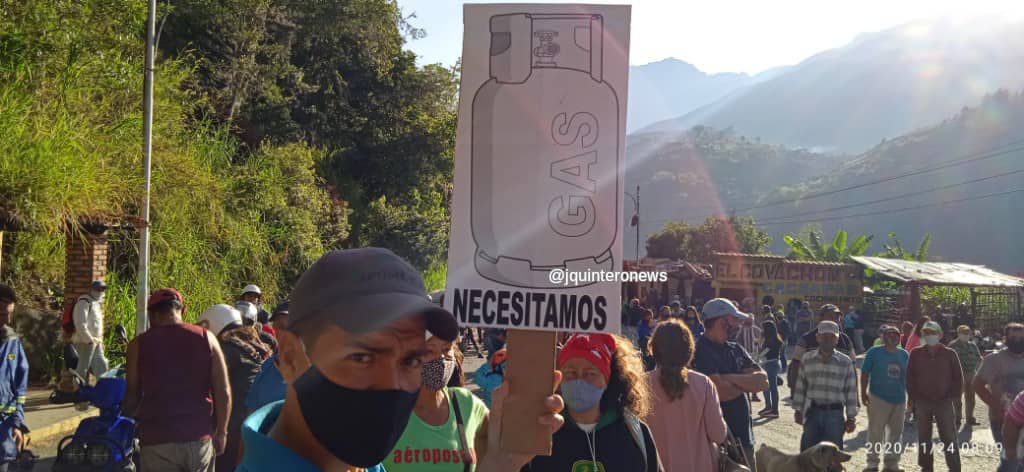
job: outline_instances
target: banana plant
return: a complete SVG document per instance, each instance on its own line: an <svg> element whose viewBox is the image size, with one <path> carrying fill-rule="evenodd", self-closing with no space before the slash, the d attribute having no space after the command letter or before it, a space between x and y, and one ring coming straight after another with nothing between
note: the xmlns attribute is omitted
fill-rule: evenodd
<svg viewBox="0 0 1024 472"><path fill-rule="evenodd" d="M866 253L873 239L873 235L860 235L848 243L848 233L844 230L838 230L835 235L830 245L824 247L821 243L821 237L814 231L809 233L808 241L803 241L787 234L783 239L792 251L787 257L791 259L798 260L837 262L846 262L855 256L860 256Z"/></svg>
<svg viewBox="0 0 1024 472"><path fill-rule="evenodd" d="M930 233L925 235L915 252L906 252L894 232L890 232L888 236L892 244L883 244L883 251L877 254L878 257L901 259L911 261L926 262L928 258L928 254L931 243L931 237Z"/></svg>

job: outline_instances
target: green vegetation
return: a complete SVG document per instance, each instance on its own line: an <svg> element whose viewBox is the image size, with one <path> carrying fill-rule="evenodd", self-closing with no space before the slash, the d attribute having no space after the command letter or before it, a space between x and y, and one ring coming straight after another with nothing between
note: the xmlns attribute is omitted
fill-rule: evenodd
<svg viewBox="0 0 1024 472"><path fill-rule="evenodd" d="M809 231L807 239L802 239L789 235L784 236L784 242L792 249L787 258L798 260L838 262L848 262L853 257L864 255L868 249L874 236L866 235L857 236L848 245L848 236L846 230L838 230L830 245L822 245L820 232Z"/></svg>
<svg viewBox="0 0 1024 472"><path fill-rule="evenodd" d="M762 253L771 242L771 238L765 232L758 229L752 218L732 217L727 218L709 217L699 226L692 226L682 221L668 222L662 230L650 236L646 244L647 256L658 258L667 258L692 262L711 263L715 261L714 252L740 252L750 254Z"/></svg>
<svg viewBox="0 0 1024 472"><path fill-rule="evenodd" d="M888 236L892 243L883 245L884 251L875 255L878 257L901 259L909 261L927 262L928 258L928 252L930 248L932 239L930 234L925 234L917 249L913 252L906 252L899 241L894 232L890 232Z"/></svg>
<svg viewBox="0 0 1024 472"><path fill-rule="evenodd" d="M175 286L188 297L190 320L208 305L231 300L245 283L259 283L271 303L284 297L301 272L327 249L372 244L389 246L427 273L433 287L443 283L455 118L456 71L433 66L417 68L414 55L402 48L407 37L423 34L404 22L394 0L340 0L332 2L183 0L162 6L158 16L167 18L160 37L155 95L152 210L151 287ZM126 223L136 216L141 199L142 77L146 4L124 0L34 0L14 3L0 0L0 224L19 230L6 232L3 278L22 292L30 305L52 308L62 300L65 227L78 231L82 222ZM117 227L111 230L108 321L133 328L138 233L132 228Z"/></svg>

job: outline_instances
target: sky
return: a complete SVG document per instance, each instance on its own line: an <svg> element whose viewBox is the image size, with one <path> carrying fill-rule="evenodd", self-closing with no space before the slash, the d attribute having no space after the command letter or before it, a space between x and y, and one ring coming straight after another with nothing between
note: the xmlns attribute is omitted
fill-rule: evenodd
<svg viewBox="0 0 1024 472"><path fill-rule="evenodd" d="M644 64L671 57L687 61L707 73L742 72L753 74L778 66L795 64L818 52L847 44L861 33L879 31L916 20L946 17L968 21L978 16L991 15L1024 15L1024 1L1019 0L723 0L638 0L632 2L593 0L585 3L632 4L630 64ZM462 21L462 0L397 0L405 15L416 14L410 21L413 26L427 30L426 38L410 41L407 46L418 55L420 64L440 63L453 65L461 53ZM508 0L500 3L538 3Z"/></svg>

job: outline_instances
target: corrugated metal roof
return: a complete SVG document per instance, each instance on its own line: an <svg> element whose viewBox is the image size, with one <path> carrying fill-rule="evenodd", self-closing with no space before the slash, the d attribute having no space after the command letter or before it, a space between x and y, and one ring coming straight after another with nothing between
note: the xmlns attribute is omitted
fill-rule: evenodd
<svg viewBox="0 0 1024 472"><path fill-rule="evenodd" d="M717 256L728 257L756 258L775 259L785 259L785 257L771 254L751 254L732 252L717 252L713 253Z"/></svg>
<svg viewBox="0 0 1024 472"><path fill-rule="evenodd" d="M1000 273L983 266L958 263L920 262L897 259L870 257L852 257L855 261L874 271L878 272L886 277L903 283L914 282L922 284L956 286L995 287L1024 287L1024 279Z"/></svg>

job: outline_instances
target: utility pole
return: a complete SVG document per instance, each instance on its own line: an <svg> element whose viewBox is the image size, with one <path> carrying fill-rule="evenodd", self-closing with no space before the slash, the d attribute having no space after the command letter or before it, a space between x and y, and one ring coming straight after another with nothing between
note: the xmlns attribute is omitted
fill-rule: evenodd
<svg viewBox="0 0 1024 472"><path fill-rule="evenodd" d="M637 264L639 264L639 239L640 235L639 204L639 195L640 186L637 184L636 194L631 194L628 192L624 192L625 195L630 197L634 202L634 215L632 216L630 225L636 227L636 249L635 256Z"/></svg>
<svg viewBox="0 0 1024 472"><path fill-rule="evenodd" d="M639 214L640 210L640 187L641 186L637 185L636 192L635 206L636 230L636 255L635 257L638 264L640 263L639 254L640 230Z"/></svg>
<svg viewBox="0 0 1024 472"><path fill-rule="evenodd" d="M144 182L144 193L141 211L141 230L140 235L137 304L136 337L146 331L148 327L147 309L146 304L149 295L148 278L149 260L150 208L152 134L153 110L153 90L156 32L156 0L148 0L148 7L144 75L144 141L143 150Z"/></svg>

